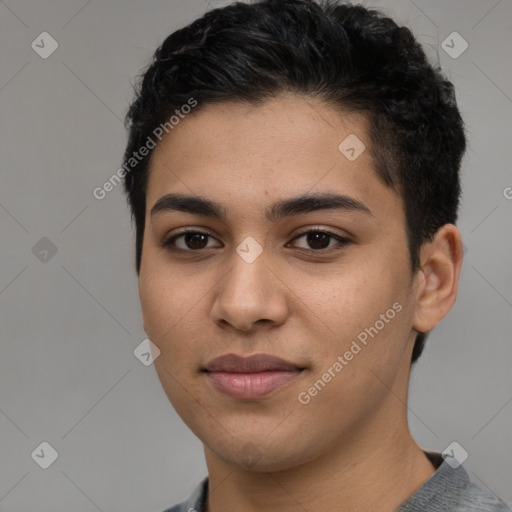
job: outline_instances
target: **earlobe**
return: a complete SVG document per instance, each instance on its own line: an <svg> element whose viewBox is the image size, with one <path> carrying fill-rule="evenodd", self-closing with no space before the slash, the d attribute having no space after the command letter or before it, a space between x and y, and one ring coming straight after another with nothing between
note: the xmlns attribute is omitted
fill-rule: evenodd
<svg viewBox="0 0 512 512"><path fill-rule="evenodd" d="M452 224L446 224L439 229L435 235L433 240L424 244L421 250L420 259L420 268L417 278L416 304L412 327L420 332L427 332L433 329L450 310L456 299L459 279L463 256L461 235L457 227Z"/></svg>

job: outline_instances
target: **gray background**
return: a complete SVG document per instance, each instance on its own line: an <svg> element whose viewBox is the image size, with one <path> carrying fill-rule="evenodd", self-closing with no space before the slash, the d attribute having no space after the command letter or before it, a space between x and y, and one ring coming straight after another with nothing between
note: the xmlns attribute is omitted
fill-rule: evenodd
<svg viewBox="0 0 512 512"><path fill-rule="evenodd" d="M0 368L0 511L17 512L159 511L183 499L206 473L201 445L176 415L161 388L153 366L144 366L132 352L146 336L142 330L133 253L134 237L125 200L120 185L99 202L91 193L119 168L127 137L121 121L132 97L132 82L164 37L220 3L201 0L166 1L74 0L8 0L0 2L1 72L0 84L1 154L0 223L1 229L0 310L1 347ZM512 318L512 208L511 141L512 83L510 67L512 1L479 1L385 0L365 3L378 7L413 30L431 58L438 60L457 88L460 107L467 126L470 145L463 166L464 199L459 224L467 250L461 277L459 298L453 310L429 338L426 351L413 372L410 401L410 425L421 446L440 451L456 439L470 454L464 465L474 481L512 502L512 380L510 375ZM60 46L51 56L43 60L30 46L41 32L48 31ZM47 469L40 468L30 455L45 440L58 451L58 459ZM459 58L450 57L440 44L455 30L470 44ZM38 242L46 236L58 250L53 256L47 241Z"/></svg>

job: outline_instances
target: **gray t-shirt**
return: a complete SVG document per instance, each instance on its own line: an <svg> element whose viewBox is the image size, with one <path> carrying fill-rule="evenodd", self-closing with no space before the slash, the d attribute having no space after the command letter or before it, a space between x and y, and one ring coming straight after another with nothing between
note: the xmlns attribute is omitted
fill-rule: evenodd
<svg viewBox="0 0 512 512"><path fill-rule="evenodd" d="M465 469L461 465L455 469L444 461L440 453L424 452L436 468L435 473L411 496L398 508L395 512L508 512L512 511L501 499L471 482ZM164 511L165 512L205 512L205 505L208 493L208 477L205 477L197 486L187 500Z"/></svg>

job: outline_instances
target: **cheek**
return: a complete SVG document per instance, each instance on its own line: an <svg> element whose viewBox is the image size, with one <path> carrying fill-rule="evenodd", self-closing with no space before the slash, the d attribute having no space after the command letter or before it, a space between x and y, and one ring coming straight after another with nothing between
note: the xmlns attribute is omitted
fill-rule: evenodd
<svg viewBox="0 0 512 512"><path fill-rule="evenodd" d="M189 381L200 362L200 357L212 338L211 325L207 320L208 316L209 303L207 295L214 283L207 276L197 277L172 268L164 262L159 262L156 257L148 257L141 269L139 280L139 293L144 329L149 338L160 350L160 355L155 361L155 367L167 392L172 391L174 379L184 382Z"/></svg>
<svg viewBox="0 0 512 512"><path fill-rule="evenodd" d="M139 278L139 296L143 320L144 329L152 341L160 347L161 343L161 324L164 317L167 307L165 303L165 293L166 287L162 279L157 278L156 272L147 270L146 266L142 265Z"/></svg>
<svg viewBox="0 0 512 512"><path fill-rule="evenodd" d="M357 269L353 266L350 273L341 271L332 275L332 279L317 287L314 294L307 294L307 288L303 288L301 294L310 312L314 312L321 330L327 332L331 342L316 345L322 356L318 358L324 365L330 360L335 361L337 356L351 350L357 354L348 354L350 361L348 366L355 368L360 364L378 367L397 362L404 350L410 330L410 312L407 306L407 289L406 277L402 271L397 272L387 266L369 265L361 264ZM306 287L309 283L303 279L302 282Z"/></svg>
<svg viewBox="0 0 512 512"><path fill-rule="evenodd" d="M351 265L349 269L342 266L326 275L320 276L309 275L305 273L296 276L295 282L300 283L296 292L312 315L317 318L319 325L325 325L326 330L333 335L340 333L351 334L359 328L364 328L371 319L389 302L392 292L389 282L383 280L387 278L382 275L379 281L372 275L372 271L363 265Z"/></svg>
<svg viewBox="0 0 512 512"><path fill-rule="evenodd" d="M188 317L193 311L197 298L193 283L186 286L177 278L175 273L163 265L146 260L146 264L142 266L139 279L139 292L144 328L151 340L162 350L166 349L169 341L175 336L176 331L183 328L187 323Z"/></svg>
<svg viewBox="0 0 512 512"><path fill-rule="evenodd" d="M196 368L197 364L198 343L201 338L199 334L199 326L193 317L197 312L197 298L192 286L186 287L176 278L164 269L160 272L153 266L150 273L147 268L141 268L139 283L139 294L144 325L144 329L149 338L159 349L160 353L153 363L162 386L168 398L174 407L182 417L201 413L190 409L190 379L191 371Z"/></svg>

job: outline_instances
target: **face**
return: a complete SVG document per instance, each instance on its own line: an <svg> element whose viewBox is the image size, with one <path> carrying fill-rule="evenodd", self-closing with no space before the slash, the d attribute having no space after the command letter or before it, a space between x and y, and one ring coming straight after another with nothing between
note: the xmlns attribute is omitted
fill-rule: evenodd
<svg viewBox="0 0 512 512"><path fill-rule="evenodd" d="M407 387L413 338L412 327L415 305L402 199L379 179L372 167L365 117L339 112L313 98L282 96L255 108L241 103L225 103L203 108L181 120L153 152L147 191L147 208L139 288L145 332L161 352L154 364L166 394L180 416L211 453L228 463L265 470L285 469L339 449L358 436L382 436L382 421L392 424L403 404L395 395ZM229 353L242 357L265 354L286 360L288 367L266 360L267 366L210 365L212 360ZM316 201L308 201L306 196L318 196ZM190 201L190 196L209 202Z"/></svg>

